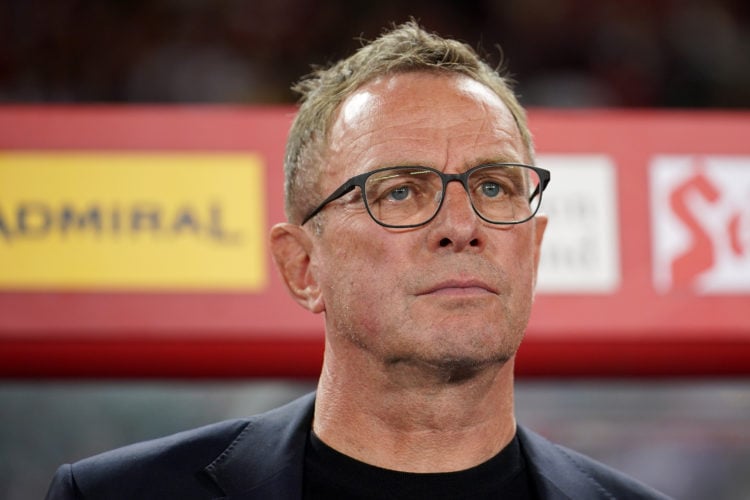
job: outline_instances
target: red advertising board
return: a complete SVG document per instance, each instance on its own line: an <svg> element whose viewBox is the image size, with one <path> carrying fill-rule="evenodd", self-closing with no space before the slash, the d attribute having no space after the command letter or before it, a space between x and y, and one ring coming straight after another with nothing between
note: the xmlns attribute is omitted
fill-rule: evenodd
<svg viewBox="0 0 750 500"><path fill-rule="evenodd" d="M282 157L293 108L175 107L31 107L0 107L0 377L169 377L315 376L322 360L323 321L296 305L286 293L272 265L263 237L273 223L284 220ZM552 171L552 181L542 207L550 217L533 316L516 368L521 376L726 376L750 374L750 114L741 112L559 111L539 109L529 113L540 165Z"/></svg>

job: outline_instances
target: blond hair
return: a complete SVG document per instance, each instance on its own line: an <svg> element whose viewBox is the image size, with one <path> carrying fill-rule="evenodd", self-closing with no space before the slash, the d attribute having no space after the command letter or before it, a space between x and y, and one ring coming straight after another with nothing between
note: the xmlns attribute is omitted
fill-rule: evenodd
<svg viewBox="0 0 750 500"><path fill-rule="evenodd" d="M292 87L301 97L301 105L292 125L286 147L285 164L285 208L288 221L299 224L320 200L321 194L317 192L320 170L317 166L323 159L328 132L340 104L360 87L377 77L400 72L427 71L463 74L487 86L497 94L513 115L530 158L533 158L533 142L527 125L526 114L511 88L509 80L493 69L467 44L426 32L413 20L395 28L362 47L352 55L327 68L316 70Z"/></svg>

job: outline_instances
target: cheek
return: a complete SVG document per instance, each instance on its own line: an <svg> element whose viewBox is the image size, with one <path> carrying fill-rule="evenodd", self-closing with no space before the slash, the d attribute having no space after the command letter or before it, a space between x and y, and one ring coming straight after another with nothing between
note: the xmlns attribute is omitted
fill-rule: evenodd
<svg viewBox="0 0 750 500"><path fill-rule="evenodd" d="M349 234L343 234L338 237L339 245L332 245L326 253L327 257L319 269L321 285L328 317L348 324L348 328L354 328L356 324L363 328L377 329L379 317L378 310L393 297L398 281L390 271L395 260L388 256L384 248L371 238L367 243L353 243L365 239Z"/></svg>
<svg viewBox="0 0 750 500"><path fill-rule="evenodd" d="M531 312L531 308L533 301L536 278L536 251L529 241L522 239L514 255L518 256L513 264L505 268L509 270L509 282L513 284L511 294L514 308L517 312L518 320L524 322L528 321Z"/></svg>
<svg viewBox="0 0 750 500"><path fill-rule="evenodd" d="M533 235L531 231L523 231L517 230L513 232L508 232L498 235L504 238L495 241L495 246L488 250L489 254L493 255L494 264L504 275L502 288L505 296L503 300L511 313L515 316L522 317L526 315L533 299L536 274L536 251L532 243ZM515 229L523 229L520 225Z"/></svg>

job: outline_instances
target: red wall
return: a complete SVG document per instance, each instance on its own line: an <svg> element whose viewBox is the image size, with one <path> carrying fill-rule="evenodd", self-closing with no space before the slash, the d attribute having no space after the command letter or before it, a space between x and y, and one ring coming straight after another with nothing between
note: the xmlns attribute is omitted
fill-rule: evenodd
<svg viewBox="0 0 750 500"><path fill-rule="evenodd" d="M729 376L750 374L750 280L744 281L744 269L750 269L750 181L750 113L617 111L567 111L531 110L530 119L539 155L605 155L615 166L617 212L618 280L614 289L606 292L539 292L527 337L516 368L520 376ZM236 291L135 291L127 292L0 289L0 377L172 377L316 376L322 357L322 320L292 303L268 260L270 282L261 294ZM268 226L283 219L282 164L284 144L293 108L174 107L0 107L0 154L4 151L236 151L257 153L265 159ZM746 201L735 203L730 242L734 260L726 264L710 246L700 255L695 244L673 259L685 258L690 265L665 290L654 286L654 240L661 229L654 223L653 172L656 159L664 156L686 158L698 165L719 158L737 158L740 185L748 186ZM722 263L736 268L735 285L707 292L697 286L701 273ZM664 196L676 195L680 185L664 192Z"/></svg>

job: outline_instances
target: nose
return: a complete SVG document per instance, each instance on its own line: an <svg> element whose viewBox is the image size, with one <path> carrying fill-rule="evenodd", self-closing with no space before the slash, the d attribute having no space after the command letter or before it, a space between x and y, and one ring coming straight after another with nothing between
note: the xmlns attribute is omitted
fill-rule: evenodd
<svg viewBox="0 0 750 500"><path fill-rule="evenodd" d="M468 248L479 249L484 246L481 220L475 212L471 204L468 193L461 182L454 181L447 184L442 205L439 212L429 226L431 230L431 244L438 248L443 248L458 252Z"/></svg>

